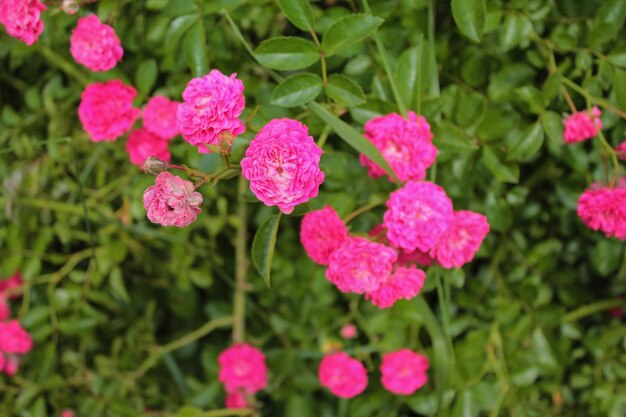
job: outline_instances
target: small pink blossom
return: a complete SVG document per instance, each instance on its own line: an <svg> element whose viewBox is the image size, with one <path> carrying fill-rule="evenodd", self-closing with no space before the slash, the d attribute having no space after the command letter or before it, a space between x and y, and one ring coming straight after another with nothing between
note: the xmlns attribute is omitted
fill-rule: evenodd
<svg viewBox="0 0 626 417"><path fill-rule="evenodd" d="M60 417L75 417L75 413L71 410L63 410L61 413Z"/></svg>
<svg viewBox="0 0 626 417"><path fill-rule="evenodd" d="M14 354L25 354L31 350L33 346L33 341L31 337L21 326L17 320L12 320L5 322L0 322L0 351L5 353Z"/></svg>
<svg viewBox="0 0 626 417"><path fill-rule="evenodd" d="M131 162L137 166L142 167L147 158L151 156L155 156L161 160L166 162L170 161L171 155L168 146L168 141L153 134L143 127L132 131L129 135L126 145L126 149L129 154Z"/></svg>
<svg viewBox="0 0 626 417"><path fill-rule="evenodd" d="M375 291L388 279L392 271L393 265L397 258L396 251L382 244L373 242L361 237L348 237L338 249L331 254L326 274L327 279L334 284L343 292L363 293Z"/></svg>
<svg viewBox="0 0 626 417"><path fill-rule="evenodd" d="M327 206L322 209L310 212L305 215L301 223L300 238L302 244L309 257L318 264L324 265L328 264L330 255L339 247L348 236L347 228L334 209L330 206Z"/></svg>
<svg viewBox="0 0 626 417"><path fill-rule="evenodd" d="M143 111L143 121L144 127L152 133L164 139L170 140L179 134L179 129L177 125L177 111L179 103L162 96L155 96L150 99Z"/></svg>
<svg viewBox="0 0 626 417"><path fill-rule="evenodd" d="M166 171L159 174L156 178L154 186L150 186L144 193L143 197L144 207L146 209L148 219L152 222L167 226L185 227L195 221L201 210L200 205L203 200L202 195L194 190L193 183L189 182Z"/></svg>
<svg viewBox="0 0 626 417"><path fill-rule="evenodd" d="M622 185L614 188L610 188L595 186L589 189L585 190L578 200L578 206L577 213L585 225L594 230L600 230L610 237L615 237L621 240L626 239L626 187Z"/></svg>
<svg viewBox="0 0 626 417"><path fill-rule="evenodd" d="M264 354L257 348L248 344L242 343L238 343L231 346L220 354L218 360L220 368L219 373L219 381L224 384L225 390L229 393L239 390L243 390L246 394L253 394L267 386L267 369Z"/></svg>
<svg viewBox="0 0 626 417"><path fill-rule="evenodd" d="M584 141L597 135L599 130L601 130L603 126L600 117L602 112L597 107L593 107L590 112L588 111L580 111L573 114L564 120L565 127L564 134L564 141L569 144Z"/></svg>
<svg viewBox="0 0 626 417"><path fill-rule="evenodd" d="M115 67L118 61L120 61L123 55L123 50L119 39L114 29L107 24L101 22L97 15L92 14L78 19L77 25L70 38L70 52L75 61L80 64L95 72L107 71Z"/></svg>
<svg viewBox="0 0 626 417"><path fill-rule="evenodd" d="M365 298L369 300L375 305L382 309L389 308L393 306L396 302L402 299L409 300L418 295L422 288L426 277L423 271L414 266L409 267L400 267L375 291L365 293Z"/></svg>
<svg viewBox="0 0 626 417"><path fill-rule="evenodd" d="M357 337L358 333L357 327L355 325L351 324L347 324L341 327L340 333L341 337L345 339L352 339Z"/></svg>
<svg viewBox="0 0 626 417"><path fill-rule="evenodd" d="M213 70L203 77L192 79L187 85L182 95L184 102L179 105L177 111L177 125L184 139L192 145L197 147L200 153L211 153L205 145L219 145L223 132L236 136L244 132L246 126L238 119L245 107L245 99L243 94L244 88L242 81L236 78L236 74L232 74L228 77L217 70Z"/></svg>
<svg viewBox="0 0 626 417"><path fill-rule="evenodd" d="M4 293L8 299L15 299L21 297L21 287L23 286L24 282L19 271L16 271L12 276L7 279L0 279L0 293Z"/></svg>
<svg viewBox="0 0 626 417"><path fill-rule="evenodd" d="M428 379L427 372L429 365L428 358L424 356L407 349L402 349L397 351L388 353L384 355L381 367L382 376L381 381L385 389L395 394L402 395L410 395L425 385Z"/></svg>
<svg viewBox="0 0 626 417"><path fill-rule="evenodd" d="M432 143L432 135L430 126L422 116L417 116L414 112L410 111L407 119L396 113L373 118L365 124L364 136L372 142L378 149L394 171L402 181L415 180L421 180L425 178L427 169L433 164L437 155L437 149ZM361 153L360 158L360 163L367 167L369 175L374 178L385 175L385 170ZM388 177L391 182L394 178Z"/></svg>
<svg viewBox="0 0 626 417"><path fill-rule="evenodd" d="M231 409L238 409L245 408L248 406L245 393L240 390L236 390L231 392L227 393L225 400L225 404L226 408Z"/></svg>
<svg viewBox="0 0 626 417"><path fill-rule="evenodd" d="M5 363L3 369L2 367L2 372L9 376L12 376L16 374L19 370L20 361L19 356L15 355L8 355L7 354Z"/></svg>
<svg viewBox="0 0 626 417"><path fill-rule="evenodd" d="M125 85L119 79L105 82L89 84L83 91L78 109L78 114L84 130L89 134L91 140L95 142L104 141L113 141L130 129L140 114L140 109L133 107L133 101L137 93L133 87Z"/></svg>
<svg viewBox="0 0 626 417"><path fill-rule="evenodd" d="M452 222L448 228L441 236L430 251L430 255L444 268L458 268L471 261L480 247L490 230L489 223L484 215L470 211L454 211Z"/></svg>
<svg viewBox="0 0 626 417"><path fill-rule="evenodd" d="M338 352L325 355L320 364L318 375L321 385L329 389L332 394L342 398L352 398L363 392L367 386L368 380L366 370L362 363L343 352Z"/></svg>
<svg viewBox="0 0 626 417"><path fill-rule="evenodd" d="M387 230L387 237L392 245L410 253L416 249L426 252L432 247L449 226L452 220L453 205L450 199L441 187L431 182L422 182L410 181L401 188L391 193L384 216L384 225Z"/></svg>
<svg viewBox="0 0 626 417"><path fill-rule="evenodd" d="M626 161L626 141L620 143L615 149L619 158L619 159L624 160Z"/></svg>
<svg viewBox="0 0 626 417"><path fill-rule="evenodd" d="M44 25L41 19L41 12L47 10L46 6L38 0L0 0L0 23L5 26L7 34L23 42L28 46L34 44L44 29Z"/></svg>
<svg viewBox="0 0 626 417"><path fill-rule="evenodd" d="M250 181L250 187L255 196L265 204L269 206L277 206L284 214L290 214L296 205L303 203L317 196L320 184L324 181L324 174L319 167L322 150L315 143L313 139L308 133L308 128L298 121L284 118L272 120L262 128L251 142L246 152L245 158L241 161L242 175Z"/></svg>

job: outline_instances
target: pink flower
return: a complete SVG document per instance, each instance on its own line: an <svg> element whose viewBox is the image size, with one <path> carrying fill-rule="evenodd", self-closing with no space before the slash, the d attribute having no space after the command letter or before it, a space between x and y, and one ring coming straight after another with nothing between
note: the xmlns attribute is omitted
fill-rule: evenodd
<svg viewBox="0 0 626 417"><path fill-rule="evenodd" d="M366 293L365 298L371 301L375 305L382 309L392 307L397 301L402 299L409 300L419 294L423 286L426 277L424 272L413 265L412 267L400 267L380 286L378 290Z"/></svg>
<svg viewBox="0 0 626 417"><path fill-rule="evenodd" d="M238 118L245 107L244 88L242 81L236 78L236 74L231 74L229 78L217 70L212 70L209 74L201 78L195 78L190 81L182 94L184 102L179 105L177 111L177 125L184 139L192 145L197 146L200 153L211 153L204 145L219 145L222 133L230 133L235 136L245 132L245 126Z"/></svg>
<svg viewBox="0 0 626 417"><path fill-rule="evenodd" d="M21 326L17 320L11 320L6 322L0 322L0 351L5 353L24 354L30 351L33 346L33 341L31 337Z"/></svg>
<svg viewBox="0 0 626 417"><path fill-rule="evenodd" d="M144 127L152 133L164 139L171 139L179 134L179 130L177 124L177 111L179 103L162 96L155 96L150 99L143 111L143 121Z"/></svg>
<svg viewBox="0 0 626 417"><path fill-rule="evenodd" d="M410 111L407 119L396 113L373 118L365 124L364 136L372 142L378 149L397 175L403 181L425 179L426 171L435 161L437 154L437 149L432 143L432 135L430 126L422 116L417 116L414 112ZM364 155L360 154L360 163L368 168L368 172L371 177L378 178L386 173L383 169ZM394 178L388 177L391 182Z"/></svg>
<svg viewBox="0 0 626 417"><path fill-rule="evenodd" d="M416 264L426 267L430 266L433 261L431 257L427 254L417 249L411 252L406 252L402 250L401 251L398 256L398 263L403 265L407 265Z"/></svg>
<svg viewBox="0 0 626 417"><path fill-rule="evenodd" d="M147 217L151 222L160 224L164 226L169 226L184 227L195 221L201 210L199 207L203 200L202 195L194 191L194 187L192 183L174 175L166 171L159 174L156 178L154 186L150 186L144 193L143 197L144 207L147 211Z"/></svg>
<svg viewBox="0 0 626 417"><path fill-rule="evenodd" d="M564 141L569 144L584 141L597 135L598 131L602 129L602 122L600 118L601 112L597 107L593 107L590 112L586 111L582 111L574 113L564 120L565 127L564 134Z"/></svg>
<svg viewBox="0 0 626 417"><path fill-rule="evenodd" d="M330 206L327 206L322 209L310 212L305 215L301 223L300 240L310 258L317 263L323 265L327 265L331 254L337 249L348 236L348 232L346 227L334 209Z"/></svg>
<svg viewBox="0 0 626 417"><path fill-rule="evenodd" d="M1 293L0 294L0 321L3 321L9 318L11 313L10 307L8 303L8 301L5 295Z"/></svg>
<svg viewBox="0 0 626 417"><path fill-rule="evenodd" d="M19 271L16 271L12 276L7 279L0 279L0 293L5 293L8 299L15 299L21 297L21 288L24 282Z"/></svg>
<svg viewBox="0 0 626 417"><path fill-rule="evenodd" d="M329 389L332 394L342 398L352 398L363 392L368 384L368 380L366 370L362 363L343 352L337 352L325 356L320 363L318 375L321 385Z"/></svg>
<svg viewBox="0 0 626 417"><path fill-rule="evenodd" d="M265 388L267 384L267 369L264 354L257 348L248 344L242 343L238 343L231 346L220 354L218 360L220 368L219 373L219 381L224 384L225 390L229 393L239 390L242 390L249 394L253 394Z"/></svg>
<svg viewBox="0 0 626 417"><path fill-rule="evenodd" d="M123 55L123 50L121 46L120 41L114 29L110 26L101 22L97 16L93 14L86 17L80 18L70 38L70 51L72 56L76 62L83 65L94 72L107 71L115 67L118 61L120 61Z"/></svg>
<svg viewBox="0 0 626 417"><path fill-rule="evenodd" d="M444 268L449 268L460 267L472 260L490 230L487 219L484 215L470 211L454 211L452 222L448 228L441 236L430 251L430 255Z"/></svg>
<svg viewBox="0 0 626 417"><path fill-rule="evenodd" d="M71 410L63 410L61 413L60 417L75 417L75 415L73 411Z"/></svg>
<svg viewBox="0 0 626 417"><path fill-rule="evenodd" d="M29 46L35 43L44 29L44 25L41 19L41 12L47 10L47 7L38 0L0 0L0 23L5 26L7 34L23 42Z"/></svg>
<svg viewBox="0 0 626 417"><path fill-rule="evenodd" d="M331 254L326 272L326 276L329 281L337 286L340 291L344 292L363 293L375 291L388 279L392 271L393 265L397 258L396 251L382 244L373 242L361 237L348 237L336 251Z"/></svg>
<svg viewBox="0 0 626 417"><path fill-rule="evenodd" d="M347 324L341 327L340 333L341 337L345 339L352 339L357 337L358 333L356 326L352 324Z"/></svg>
<svg viewBox="0 0 626 417"><path fill-rule="evenodd" d="M168 149L168 141L161 138L153 134L143 127L132 131L129 136L128 140L126 144L126 149L129 154L131 162L137 166L142 167L147 158L151 156L155 156L161 160L166 162L170 161L171 155Z"/></svg>
<svg viewBox="0 0 626 417"><path fill-rule="evenodd" d="M246 157L241 161L242 175L250 181L250 188L259 200L269 206L277 206L284 214L290 214L296 205L303 203L317 196L320 184L324 181L324 173L320 171L319 164L322 151L315 143L312 137L308 135L308 128L298 121L284 118L272 120L260 130L246 151Z"/></svg>
<svg viewBox="0 0 626 417"><path fill-rule="evenodd" d="M577 213L585 225L594 230L600 230L610 237L615 237L621 240L626 239L626 187L622 186L611 188L594 186L586 191L579 197Z"/></svg>
<svg viewBox="0 0 626 417"><path fill-rule="evenodd" d="M136 90L132 87L124 84L118 79L101 83L93 83L87 86L83 92L78 109L79 118L85 131L89 134L91 140L95 142L104 141L113 141L130 129L141 113L138 108L133 108L133 100L137 94Z"/></svg>
<svg viewBox="0 0 626 417"><path fill-rule="evenodd" d="M412 351L408 349L402 349L384 355L381 367L382 376L381 381L385 389L395 394L402 395L411 395L425 384L428 380L427 373L429 366L428 358Z"/></svg>
<svg viewBox="0 0 626 417"><path fill-rule="evenodd" d="M18 372L19 368L20 361L18 356L16 355L7 355L5 363L3 369L2 367L2 372L9 376L13 376L14 375Z"/></svg>
<svg viewBox="0 0 626 417"><path fill-rule="evenodd" d="M625 141L621 143L615 148L615 150L619 158L622 160L626 160L626 141Z"/></svg>
<svg viewBox="0 0 626 417"><path fill-rule="evenodd" d="M245 393L241 392L241 390L237 390L227 393L225 400L225 404L226 408L231 409L238 409L245 408L248 406Z"/></svg>
<svg viewBox="0 0 626 417"><path fill-rule="evenodd" d="M452 220L453 205L450 199L441 187L431 182L422 182L410 181L401 188L391 193L384 216L384 225L387 230L387 237L392 245L408 252L418 249L423 252L427 252L436 242L449 226Z"/></svg>

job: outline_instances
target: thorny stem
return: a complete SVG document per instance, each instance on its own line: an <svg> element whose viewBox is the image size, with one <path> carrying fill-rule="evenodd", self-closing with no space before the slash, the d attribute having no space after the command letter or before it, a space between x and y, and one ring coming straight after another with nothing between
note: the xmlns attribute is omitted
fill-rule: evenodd
<svg viewBox="0 0 626 417"><path fill-rule="evenodd" d="M239 179L238 190L238 207L237 211L238 223L236 234L235 249L235 285L233 321L233 342L238 343L243 342L245 337L245 295L247 287L246 279L248 263L246 250L247 228L247 205L243 198L243 195L246 189L246 182L242 175Z"/></svg>

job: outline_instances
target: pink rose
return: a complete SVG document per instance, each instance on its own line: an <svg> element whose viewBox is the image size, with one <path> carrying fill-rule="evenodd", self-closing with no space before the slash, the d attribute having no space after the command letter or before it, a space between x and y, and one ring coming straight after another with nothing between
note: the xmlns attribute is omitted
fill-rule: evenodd
<svg viewBox="0 0 626 417"><path fill-rule="evenodd" d="M177 125L184 139L192 145L197 147L200 153L211 153L204 145L219 145L223 132L236 136L244 132L246 128L239 118L245 106L245 99L243 94L244 88L242 81L236 78L236 74L231 74L229 78L217 70L212 70L209 74L199 78L195 78L190 81L182 94L184 102L179 105L177 111Z"/></svg>
<svg viewBox="0 0 626 417"><path fill-rule="evenodd" d="M237 390L227 393L225 400L225 404L226 408L231 409L237 409L246 408L248 405L246 399L246 395L240 390Z"/></svg>
<svg viewBox="0 0 626 417"><path fill-rule="evenodd" d="M403 349L383 355L381 368L382 377L381 381L385 389L395 394L402 395L410 395L426 384L428 378L426 373L429 367L429 363L428 358L412 351L408 349Z"/></svg>
<svg viewBox="0 0 626 417"><path fill-rule="evenodd" d="M564 141L569 144L584 141L597 135L598 131L602 129L602 122L600 118L601 112L597 107L593 107L590 112L586 111L577 112L569 116L564 122L565 126L564 135Z"/></svg>
<svg viewBox="0 0 626 417"><path fill-rule="evenodd" d="M402 299L409 300L418 295L422 288L426 277L424 272L414 266L409 267L399 267L377 290L365 293L365 298L369 300L375 305L382 309L392 307L398 301Z"/></svg>
<svg viewBox="0 0 626 417"><path fill-rule="evenodd" d="M71 410L63 410L61 413L60 417L75 417L75 415L73 411Z"/></svg>
<svg viewBox="0 0 626 417"><path fill-rule="evenodd" d="M489 223L484 215L470 211L458 211L453 213L453 219L451 224L448 228L441 236L430 251L430 255L442 266L446 268L462 267L466 263L471 262L490 230Z"/></svg>
<svg viewBox="0 0 626 417"><path fill-rule="evenodd" d="M585 190L578 200L578 206L577 213L585 225L594 230L600 230L610 237L615 237L621 240L626 239L626 187L620 186L615 188L595 187Z"/></svg>
<svg viewBox="0 0 626 417"><path fill-rule="evenodd" d="M162 96L155 96L150 99L143 111L143 124L145 128L155 135L168 140L173 138L179 134L179 130L177 124L177 111L179 103Z"/></svg>
<svg viewBox="0 0 626 417"><path fill-rule="evenodd" d="M396 251L384 245L370 241L361 237L348 237L338 249L331 254L326 272L326 276L329 281L337 286L340 291L344 292L363 293L375 291L388 279L392 271L393 265L397 258Z"/></svg>
<svg viewBox="0 0 626 417"><path fill-rule="evenodd" d="M97 16L94 14L78 19L78 23L70 38L70 51L72 56L76 62L83 65L94 72L107 71L115 67L118 61L120 61L123 55L123 50L121 46L120 41L114 29L110 26L101 22Z"/></svg>
<svg viewBox="0 0 626 417"><path fill-rule="evenodd" d="M152 222L167 226L185 227L195 221L201 210L200 205L203 200L201 193L195 191L192 183L174 175L166 171L159 174L156 178L154 186L150 186L144 193L143 197L144 207L146 209L148 219Z"/></svg>
<svg viewBox="0 0 626 417"><path fill-rule="evenodd" d="M250 188L257 198L269 206L277 206L284 214L290 214L296 205L303 203L317 196L320 184L324 181L324 173L320 170L319 165L322 150L315 143L312 137L308 135L308 128L298 121L284 118L272 120L262 128L251 142L246 152L246 157L241 161L242 175L250 181Z"/></svg>
<svg viewBox="0 0 626 417"><path fill-rule="evenodd" d="M626 161L626 141L625 141L621 143L615 148L616 153L617 152L619 159L624 160Z"/></svg>
<svg viewBox="0 0 626 417"><path fill-rule="evenodd" d="M341 327L340 333L341 337L345 339L352 339L357 337L358 333L357 328L355 325L351 324L347 324Z"/></svg>
<svg viewBox="0 0 626 417"><path fill-rule="evenodd" d="M7 279L0 279L0 293L4 293L8 299L15 299L21 297L21 288L24 282L19 271L16 271L12 276Z"/></svg>
<svg viewBox="0 0 626 417"><path fill-rule="evenodd" d="M33 346L33 341L31 337L21 326L17 320L12 320L5 322L0 322L0 351L5 353L14 354L25 354L31 350Z"/></svg>
<svg viewBox="0 0 626 417"><path fill-rule="evenodd" d="M166 162L170 161L171 155L168 148L168 141L161 138L153 134L144 128L140 128L132 131L129 136L128 140L126 144L126 149L129 154L131 162L137 166L142 167L147 158L151 156L155 156L161 160Z"/></svg>
<svg viewBox="0 0 626 417"><path fill-rule="evenodd" d="M315 262L322 265L327 265L331 254L337 249L348 236L348 232L346 227L334 209L330 206L327 206L322 209L310 212L305 215L301 223L300 240L308 256Z"/></svg>
<svg viewBox="0 0 626 417"><path fill-rule="evenodd" d="M136 90L132 87L124 84L119 80L106 81L108 82L90 84L83 91L78 109L79 118L85 131L89 134L91 140L95 142L104 141L113 141L130 129L140 114L140 110L133 107L133 100L137 94Z"/></svg>
<svg viewBox="0 0 626 417"><path fill-rule="evenodd" d="M436 242L449 226L452 220L453 205L450 199L441 187L431 182L422 182L410 181L401 188L391 193L384 216L384 225L387 230L387 237L392 245L408 252L418 249L423 252L427 252Z"/></svg>
<svg viewBox="0 0 626 417"><path fill-rule="evenodd" d="M366 370L361 362L352 358L343 352L337 352L325 356L320 363L318 373L320 384L330 390L331 393L342 398L352 398L363 392L367 386L368 380Z"/></svg>
<svg viewBox="0 0 626 417"><path fill-rule="evenodd" d="M5 295L1 293L0 294L0 321L3 321L9 318L11 314L10 305L9 307L8 301Z"/></svg>
<svg viewBox="0 0 626 417"><path fill-rule="evenodd" d="M5 363L3 369L2 367L2 372L9 376L12 376L16 374L19 370L20 358L16 355L7 355Z"/></svg>
<svg viewBox="0 0 626 417"><path fill-rule="evenodd" d="M264 354L257 348L248 344L242 343L238 343L231 346L220 354L218 360L220 368L219 373L219 381L224 384L225 389L228 393L232 393L238 390L242 390L249 394L253 394L267 386L267 369Z"/></svg>
<svg viewBox="0 0 626 417"><path fill-rule="evenodd" d="M432 143L432 135L430 126L422 116L417 116L414 112L410 111L407 119L396 113L373 118L365 124L364 136L372 142L378 149L397 175L403 181L425 179L426 171L435 161L437 154L437 149ZM379 166L361 153L360 158L361 164L368 168L368 172L371 177L376 178L385 175L385 171ZM394 178L388 177L391 182Z"/></svg>
<svg viewBox="0 0 626 417"><path fill-rule="evenodd" d="M5 26L7 34L23 42L29 46L35 43L44 29L44 25L41 19L41 12L47 10L46 6L38 0L0 0L0 23Z"/></svg>

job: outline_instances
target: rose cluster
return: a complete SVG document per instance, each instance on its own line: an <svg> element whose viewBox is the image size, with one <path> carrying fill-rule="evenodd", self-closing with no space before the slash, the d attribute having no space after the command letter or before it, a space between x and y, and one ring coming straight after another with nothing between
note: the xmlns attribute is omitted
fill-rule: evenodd
<svg viewBox="0 0 626 417"><path fill-rule="evenodd" d="M14 299L20 296L23 281L18 271L11 277L4 280L0 280L0 372L10 376L16 374L19 368L20 357L30 351L33 346L33 341L30 335L25 331L17 320L9 320L11 313L9 305L9 300Z"/></svg>

